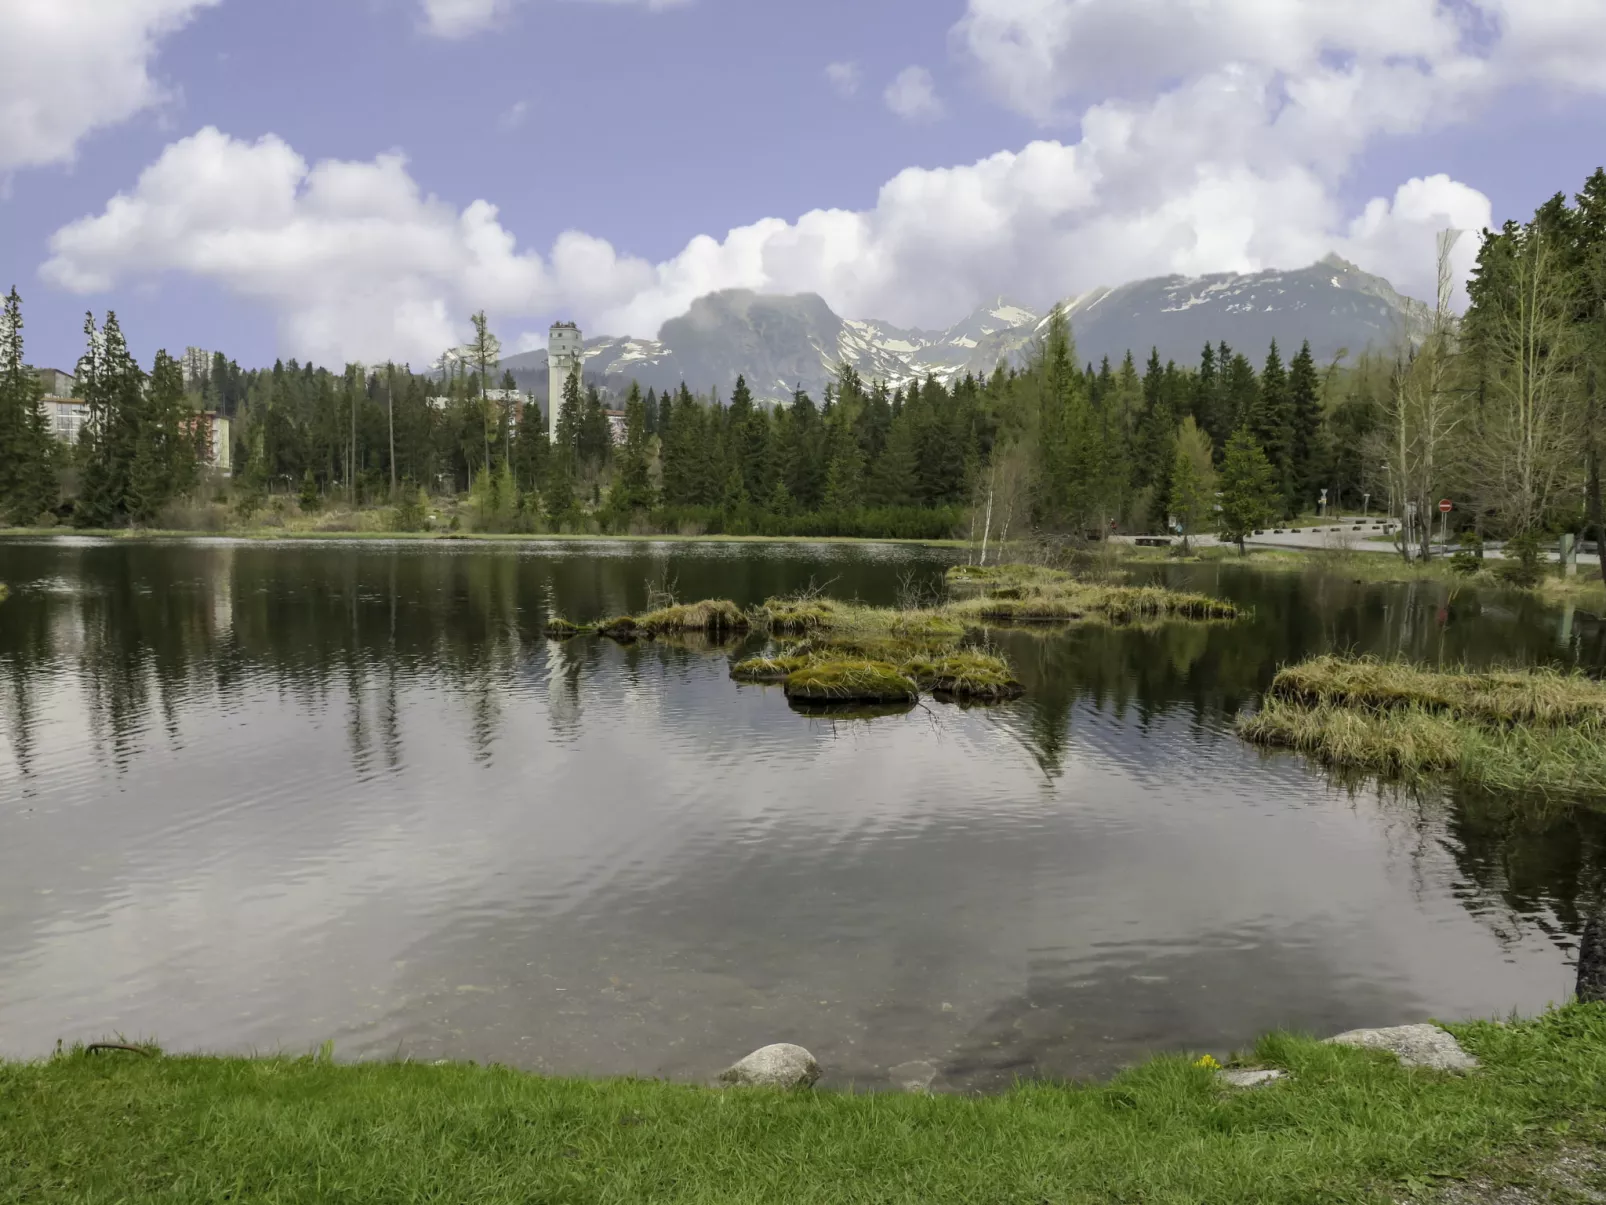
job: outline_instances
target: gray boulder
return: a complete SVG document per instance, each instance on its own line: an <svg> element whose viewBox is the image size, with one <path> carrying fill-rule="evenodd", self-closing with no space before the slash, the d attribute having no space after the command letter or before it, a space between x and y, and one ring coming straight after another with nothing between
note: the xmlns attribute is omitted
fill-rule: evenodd
<svg viewBox="0 0 1606 1205"><path fill-rule="evenodd" d="M1460 1072L1474 1069L1479 1065L1448 1032L1430 1023L1403 1026L1354 1030L1326 1039L1327 1043L1385 1050L1396 1055L1403 1066Z"/></svg>
<svg viewBox="0 0 1606 1205"><path fill-rule="evenodd" d="M811 1087L821 1074L819 1064L808 1050L793 1044L781 1043L767 1046L755 1051L720 1073L716 1082L723 1086L757 1086L789 1089Z"/></svg>
<svg viewBox="0 0 1606 1205"><path fill-rule="evenodd" d="M1243 1089L1258 1087L1285 1078L1287 1073L1279 1069L1223 1069L1216 1072L1217 1081L1228 1087Z"/></svg>

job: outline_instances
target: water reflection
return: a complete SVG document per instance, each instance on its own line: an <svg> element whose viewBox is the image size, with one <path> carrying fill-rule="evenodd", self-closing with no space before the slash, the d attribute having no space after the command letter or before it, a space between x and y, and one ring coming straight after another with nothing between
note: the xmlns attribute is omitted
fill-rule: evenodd
<svg viewBox="0 0 1606 1205"><path fill-rule="evenodd" d="M544 640L546 618L639 611L654 584L745 603L827 581L840 596L890 603L911 571L928 587L951 559L943 551L829 546L622 545L505 547L68 543L0 544L0 574L15 590L0 612L0 1049L37 1054L59 1037L153 1032L175 1047L308 1046L331 1036L347 1053L497 1058L552 1070L702 1076L730 1055L779 1036L806 1041L841 1081L879 1085L904 1061L932 1062L944 1087L994 1087L1019 1074L1099 1074L1154 1047L1228 1047L1274 1025L1318 1029L1540 1006L1567 991L1566 958L1604 864L1600 815L1329 783L1294 759L1244 749L1229 728L1282 662L1332 647L1444 660L1603 663L1600 623L1509 597L1192 565L1153 572L1254 606L1245 623L995 634L1029 689L999 709L931 705L876 719L796 715L775 688L736 687L726 674L741 645Z"/></svg>

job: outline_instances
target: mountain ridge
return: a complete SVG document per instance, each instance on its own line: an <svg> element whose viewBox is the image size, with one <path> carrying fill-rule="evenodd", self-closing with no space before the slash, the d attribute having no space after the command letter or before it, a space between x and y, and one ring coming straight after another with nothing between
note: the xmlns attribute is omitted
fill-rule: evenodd
<svg viewBox="0 0 1606 1205"><path fill-rule="evenodd" d="M1001 295L943 330L904 328L876 319L844 319L815 293L781 295L732 288L698 297L683 314L664 323L656 338L600 337L584 341L586 378L618 392L634 380L644 388L729 392L740 374L760 401L785 401L799 388L819 398L842 362L850 363L866 381L882 380L895 387L932 375L948 383L967 374L989 375L999 363L1022 364L1046 325L1047 315ZM1224 342L1259 359L1275 339L1289 354L1308 338L1319 361L1420 338L1432 314L1424 303L1399 294L1391 284L1332 253L1302 269L1187 276L1177 274L1092 289L1062 301L1083 362L1117 361L1129 351L1141 361L1155 348L1162 362L1194 363L1205 343ZM520 386L544 397L547 391L546 352L540 350L507 357L502 364Z"/></svg>

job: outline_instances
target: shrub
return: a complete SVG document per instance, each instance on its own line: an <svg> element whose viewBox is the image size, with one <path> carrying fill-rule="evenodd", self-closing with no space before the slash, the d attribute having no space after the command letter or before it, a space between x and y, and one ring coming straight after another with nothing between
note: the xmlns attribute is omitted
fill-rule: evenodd
<svg viewBox="0 0 1606 1205"><path fill-rule="evenodd" d="M1541 539L1537 532L1527 531L1509 540L1504 547L1505 559L1496 567L1495 574L1502 582L1524 588L1530 588L1538 584L1544 575Z"/></svg>
<svg viewBox="0 0 1606 1205"><path fill-rule="evenodd" d="M424 530L428 516L428 496L421 487L414 489L404 487L401 494L401 499L393 509L391 517L391 529L397 532L414 532Z"/></svg>

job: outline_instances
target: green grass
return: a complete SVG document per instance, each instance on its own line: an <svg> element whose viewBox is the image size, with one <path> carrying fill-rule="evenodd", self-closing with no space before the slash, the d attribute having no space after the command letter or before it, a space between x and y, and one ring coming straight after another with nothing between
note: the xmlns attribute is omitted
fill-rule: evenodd
<svg viewBox="0 0 1606 1205"><path fill-rule="evenodd" d="M1441 775L1482 790L1517 793L1531 799L1606 799L1606 686L1580 675L1547 670L1443 671L1394 662L1327 655L1285 668L1277 674L1259 711L1240 718L1238 730L1243 739L1262 745L1299 751L1328 766L1408 780Z"/></svg>
<svg viewBox="0 0 1606 1205"><path fill-rule="evenodd" d="M1606 1119L1606 1005L1571 1006L1527 1022L1452 1026L1484 1069L1461 1078L1403 1069L1387 1056L1279 1034L1257 1044L1255 1062L1290 1070L1292 1079L1252 1091L1229 1091L1184 1056L1157 1058L1102 1085L1029 1085L992 1097L718 1091L652 1082L543 1079L496 1067L332 1063L322 1059L235 1060L70 1054L42 1063L0 1065L0 1202L142 1205L235 1201L279 1205L340 1202L541 1203L914 1203L1298 1205L1396 1201L1449 1178L1477 1175L1508 1183L1561 1146L1596 1140Z"/></svg>

